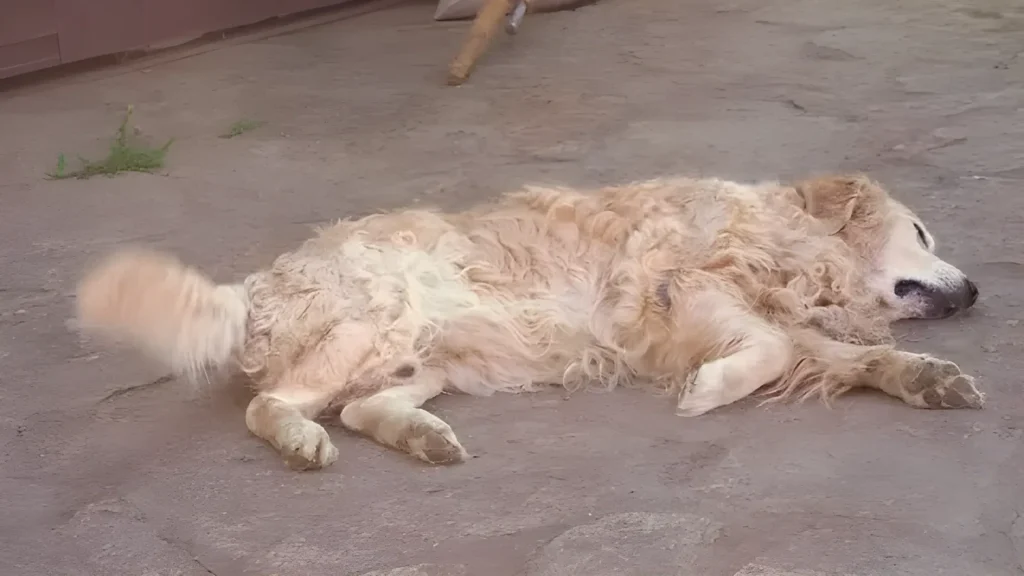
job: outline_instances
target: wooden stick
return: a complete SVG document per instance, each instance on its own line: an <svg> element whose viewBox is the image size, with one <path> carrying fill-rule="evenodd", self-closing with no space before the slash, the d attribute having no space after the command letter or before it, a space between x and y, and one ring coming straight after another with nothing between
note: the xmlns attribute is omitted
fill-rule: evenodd
<svg viewBox="0 0 1024 576"><path fill-rule="evenodd" d="M514 0L489 0L476 15L468 36L459 53L449 66L448 84L453 86L460 85L468 78L479 58L483 55L512 5Z"/></svg>

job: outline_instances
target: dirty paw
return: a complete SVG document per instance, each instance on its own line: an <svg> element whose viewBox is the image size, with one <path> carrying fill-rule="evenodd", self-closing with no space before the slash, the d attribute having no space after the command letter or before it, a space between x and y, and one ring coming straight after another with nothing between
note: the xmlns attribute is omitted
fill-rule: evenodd
<svg viewBox="0 0 1024 576"><path fill-rule="evenodd" d="M981 408L984 403L984 394L976 388L974 378L962 373L957 365L951 362L929 357L922 357L919 373L905 385L909 403L922 408L943 409Z"/></svg>
<svg viewBox="0 0 1024 576"><path fill-rule="evenodd" d="M279 449L289 467L296 470L305 470L323 468L334 462L338 456L338 451L331 441L329 435L325 429L317 423L307 420L285 424L278 435Z"/></svg>
<svg viewBox="0 0 1024 576"><path fill-rule="evenodd" d="M680 393L676 411L677 415L685 417L693 417L702 415L722 405L723 400L724 377L721 362L715 361L703 365L683 383Z"/></svg>
<svg viewBox="0 0 1024 576"><path fill-rule="evenodd" d="M468 454L456 438L450 426L437 418L436 420L424 420L411 423L407 428L403 430L397 443L398 447L405 450L412 455L430 464L452 464L461 462L467 458Z"/></svg>

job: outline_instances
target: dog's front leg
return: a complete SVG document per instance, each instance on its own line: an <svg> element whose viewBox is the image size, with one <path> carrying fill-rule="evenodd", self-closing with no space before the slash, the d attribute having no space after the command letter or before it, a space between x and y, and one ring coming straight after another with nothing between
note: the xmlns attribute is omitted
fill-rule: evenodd
<svg viewBox="0 0 1024 576"><path fill-rule="evenodd" d="M318 390L279 388L271 392L260 393L250 403L246 412L246 423L251 432L269 443L280 452L289 466L297 470L317 469L327 466L337 460L338 452L324 427L309 419L321 411L331 399L330 393Z"/></svg>
<svg viewBox="0 0 1024 576"><path fill-rule="evenodd" d="M818 373L816 386L828 397L853 388L869 388L876 389L918 408L940 409L945 408L980 408L984 403L984 395L975 386L974 378L962 373L956 364L927 355L895 350L887 346L865 346L830 340L812 329L792 332L807 366L811 367L810 373Z"/></svg>
<svg viewBox="0 0 1024 576"><path fill-rule="evenodd" d="M717 308L712 308L720 319L719 332L711 336L718 341L732 343L727 355L704 362L681 389L676 413L681 416L699 416L716 408L736 402L752 394L760 388L782 377L793 359L793 346L787 335L771 326L766 322L735 305L723 305Z"/></svg>
<svg viewBox="0 0 1024 576"><path fill-rule="evenodd" d="M436 416L419 407L428 400L443 392L444 376L425 368L421 373L413 376L408 384L388 388L371 396L353 402L345 406L341 413L342 424L352 430L370 437L383 444L404 451L430 464L446 464L462 462L468 454L458 441L449 425Z"/></svg>

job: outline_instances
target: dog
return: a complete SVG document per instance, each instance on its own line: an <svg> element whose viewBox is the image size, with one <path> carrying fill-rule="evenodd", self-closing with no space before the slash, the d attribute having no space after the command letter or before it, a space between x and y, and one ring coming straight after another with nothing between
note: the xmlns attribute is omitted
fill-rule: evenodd
<svg viewBox="0 0 1024 576"><path fill-rule="evenodd" d="M215 369L244 374L256 392L244 415L249 430L276 448L294 470L323 468L339 456L318 417L338 418L344 427L433 464L460 462L468 456L449 425L420 406L446 391L486 396L496 392L523 392L553 384L575 389L586 386L645 386L677 394L677 414L693 417L763 391L767 401L831 398L854 388L874 388L918 408L981 408L985 397L955 363L892 348L889 324L899 319L947 317L975 305L979 291L964 273L935 255L936 241L914 213L865 175L815 177L790 185L773 182L748 184L716 179L666 178L584 192L562 187L528 187L467 211L403 210L335 223L241 283L220 285L168 254L135 248L120 249L86 274L77 290L78 321L84 329L126 340L177 372L195 379Z"/></svg>

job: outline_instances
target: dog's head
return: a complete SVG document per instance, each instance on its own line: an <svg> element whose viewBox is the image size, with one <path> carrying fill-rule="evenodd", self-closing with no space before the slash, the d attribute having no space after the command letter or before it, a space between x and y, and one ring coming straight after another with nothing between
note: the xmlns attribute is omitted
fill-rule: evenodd
<svg viewBox="0 0 1024 576"><path fill-rule="evenodd" d="M798 184L796 189L804 204L804 210L819 221L824 232L842 238L864 262L867 284L891 310L894 319L913 318L943 318L970 307L977 301L978 289L963 272L935 255L936 241L920 220L910 209L893 199L880 186L863 176L838 176L814 179Z"/></svg>

